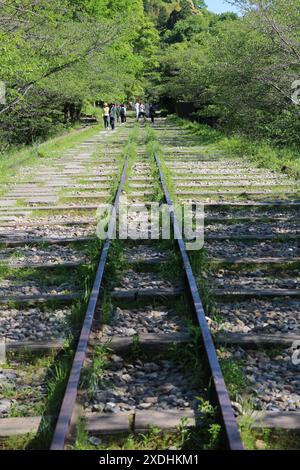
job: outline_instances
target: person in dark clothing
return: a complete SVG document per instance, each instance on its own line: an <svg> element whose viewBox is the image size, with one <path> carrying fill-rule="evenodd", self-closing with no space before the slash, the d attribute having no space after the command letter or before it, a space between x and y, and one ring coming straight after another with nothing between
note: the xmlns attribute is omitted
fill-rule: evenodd
<svg viewBox="0 0 300 470"><path fill-rule="evenodd" d="M127 111L125 106L123 103L120 108L120 111L121 123L125 123L126 121L126 111Z"/></svg>
<svg viewBox="0 0 300 470"><path fill-rule="evenodd" d="M115 129L115 125L117 116L117 112L115 104L113 104L110 109L110 121L111 129L113 130Z"/></svg>
<svg viewBox="0 0 300 470"><path fill-rule="evenodd" d="M116 117L118 124L120 121L120 108L121 108L119 104L117 104L116 106L115 104L116 110Z"/></svg>
<svg viewBox="0 0 300 470"><path fill-rule="evenodd" d="M149 109L149 114L152 124L154 124L155 114L155 108L153 104L150 104Z"/></svg>

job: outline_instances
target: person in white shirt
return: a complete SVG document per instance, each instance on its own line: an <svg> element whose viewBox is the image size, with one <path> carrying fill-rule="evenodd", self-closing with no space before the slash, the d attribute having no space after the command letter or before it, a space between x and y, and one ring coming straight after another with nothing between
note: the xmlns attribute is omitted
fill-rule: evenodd
<svg viewBox="0 0 300 470"><path fill-rule="evenodd" d="M135 104L135 109L137 121L139 119L140 109L140 103L137 101Z"/></svg>

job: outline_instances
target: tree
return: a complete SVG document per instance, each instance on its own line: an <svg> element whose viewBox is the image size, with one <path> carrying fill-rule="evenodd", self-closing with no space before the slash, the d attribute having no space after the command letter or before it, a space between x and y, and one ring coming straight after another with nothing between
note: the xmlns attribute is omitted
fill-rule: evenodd
<svg viewBox="0 0 300 470"><path fill-rule="evenodd" d="M8 0L0 2L0 75L7 87L7 104L0 107L1 120L0 129L0 138L12 143L25 142L37 138L44 137L66 119L73 121L77 119L84 102L104 99L122 101L133 94L142 92L154 61L158 39L158 34L152 24L144 15L142 0L44 0ZM137 24L138 28L132 28L133 21Z"/></svg>
<svg viewBox="0 0 300 470"><path fill-rule="evenodd" d="M168 44L172 44L181 42L186 41L195 40L196 36L204 32L208 32L210 19L209 15L203 14L199 15L192 15L185 19L179 20L172 29L165 32L163 36L163 41Z"/></svg>
<svg viewBox="0 0 300 470"><path fill-rule="evenodd" d="M243 18L233 14L215 15L204 10L197 16L177 21L172 30L165 33L163 37L164 42L160 56L161 70L161 83L156 85L163 99L191 101L196 105L198 116L209 120L213 118L224 128L245 133L252 136L267 137L282 144L286 142L299 142L299 109L292 101L292 84L300 75L300 15L298 1L294 0L288 3L283 0L243 0L234 2L243 8L244 14Z"/></svg>

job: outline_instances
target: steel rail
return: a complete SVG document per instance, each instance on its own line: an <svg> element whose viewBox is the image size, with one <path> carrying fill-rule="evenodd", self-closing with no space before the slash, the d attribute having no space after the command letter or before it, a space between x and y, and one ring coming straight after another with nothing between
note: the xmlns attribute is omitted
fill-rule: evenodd
<svg viewBox="0 0 300 470"><path fill-rule="evenodd" d="M165 181L160 161L158 155L154 153L155 160L159 173L162 187L174 230L174 236L177 241L183 264L190 294L199 325L202 338L207 361L212 379L215 394L228 447L231 450L244 450L243 446L231 403L222 373L213 341L208 324L206 320L205 313L197 285L181 233L175 212L173 208L173 203Z"/></svg>
<svg viewBox="0 0 300 470"><path fill-rule="evenodd" d="M97 304L101 295L100 291L112 235L114 231L116 222L115 217L111 217L108 227L107 236L101 254L92 290L90 296L82 329L80 335L68 381L55 429L51 445L50 450L64 450L70 427L71 421L75 407L81 373L86 355L88 346L88 342L90 335ZM124 163L118 189L114 201L113 210L117 211L121 194L125 183L128 165L128 155Z"/></svg>

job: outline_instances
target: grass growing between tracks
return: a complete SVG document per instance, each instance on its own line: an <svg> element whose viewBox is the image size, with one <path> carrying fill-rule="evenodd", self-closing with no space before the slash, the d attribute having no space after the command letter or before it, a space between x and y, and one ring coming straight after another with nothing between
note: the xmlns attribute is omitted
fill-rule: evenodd
<svg viewBox="0 0 300 470"><path fill-rule="evenodd" d="M17 384L9 390L6 391L6 396L15 401L11 407L9 417L42 416L41 423L38 432L12 438L5 439L0 445L4 449L44 449L48 448L51 437L54 417L57 410L68 377L68 373L71 362L72 352L70 345L66 345L65 350L58 355L54 353L41 357L36 356L28 352L15 356L10 355L4 369L7 369L20 377Z"/></svg>
<svg viewBox="0 0 300 470"><path fill-rule="evenodd" d="M103 345L95 346L90 366L85 368L82 375L80 384L81 388L85 390L89 398L92 398L102 384L102 376L104 372L108 365L108 359L109 351L107 347Z"/></svg>
<svg viewBox="0 0 300 470"><path fill-rule="evenodd" d="M73 450L104 450L108 451L113 450L212 450L218 448L219 434L220 430L219 425L215 425L215 410L211 408L208 402L203 402L199 407L199 411L205 416L206 426L203 426L202 432L199 436L199 430L194 428L189 428L184 417L174 431L169 433L155 426L149 426L148 430L142 433L138 433L108 438L99 439L99 444L95 445L89 436L86 430L84 420L79 423L76 439Z"/></svg>
<svg viewBox="0 0 300 470"><path fill-rule="evenodd" d="M300 446L300 433L296 431L290 431L277 429L259 428L255 426L255 422L251 415L255 411L256 407L253 402L253 391L250 383L245 374L245 369L246 363L243 359L233 358L232 359L230 349L221 346L218 350L219 360L226 385L234 408L238 413L238 424L244 446L246 450L298 450ZM270 357L279 353L278 348L271 349L267 348ZM262 347L260 351L265 351Z"/></svg>
<svg viewBox="0 0 300 470"><path fill-rule="evenodd" d="M133 433L128 436L109 438L105 437L100 440L93 440L85 429L84 419L79 422L77 433L73 448L77 450L150 449L212 449L220 447L220 426L217 420L216 411L208 401L207 384L205 380L202 359L202 350L199 342L200 334L199 329L193 325L189 313L188 302L182 298L167 304L163 301L163 305L174 310L175 315L179 315L189 329L191 338L188 345L173 344L167 351L150 354L143 350L138 333L132 337L132 346L125 354L121 354L124 361L129 364L138 360L144 362L154 361L163 359L171 362L176 370L182 370L183 375L186 370L193 370L192 383L187 385L195 387L195 394L198 398L198 406L200 426L195 428L189 428L184 418L174 432L166 432L156 427L152 427L145 433ZM86 392L82 399L85 403L88 398L91 405L97 409L97 400L95 405L94 400L98 394L114 386L108 379L111 351L109 351L109 344L97 347L86 363L86 367L82 379L82 386ZM122 264L124 242L114 242L114 250L109 253L107 279L114 278L123 271L127 266ZM102 313L101 324L110 324L112 311L115 307L106 293L101 307ZM178 271L177 260L171 259L169 268L174 269L170 276L175 279L175 272L178 279ZM159 273L168 279L170 275L167 269L156 266L153 271ZM127 303L129 309L142 307L139 302ZM167 249L171 248L173 242L168 242ZM120 302L116 300L116 305L120 306ZM164 248L167 242L163 242ZM108 282L108 287L112 283Z"/></svg>
<svg viewBox="0 0 300 470"><path fill-rule="evenodd" d="M156 426L149 426L149 429L143 433L137 432L116 437L101 437L98 445L94 443L86 430L84 419L80 420L77 430L75 442L72 448L76 450L141 450L146 449L150 450L169 449L176 450L185 449L204 450L219 448L221 444L220 439L221 426L217 423L216 410L208 401L202 393L198 398L199 427L189 427L187 419L182 418L180 423L173 432L164 431ZM162 358L171 360L175 365L180 366L183 371L187 367L195 372L197 385L203 387L203 373L201 367L201 353L199 347L197 334L194 336L195 343L191 342L188 348L179 348L175 346ZM101 391L101 380L103 372L108 365L109 351L103 347L95 352L91 368L87 370L86 380L83 385L88 386L88 393L92 397L93 393ZM159 359L161 357L151 354L151 357L144 354L141 348L136 346L133 338L133 347L132 351L127 358L128 362L138 359L140 360L151 361ZM197 354L195 347L197 345Z"/></svg>
<svg viewBox="0 0 300 470"><path fill-rule="evenodd" d="M0 281L4 279L8 280L12 283L16 282L29 283L35 282L42 289L52 288L56 286L61 287L60 292L66 294L70 292L75 288L80 288L84 293L86 290L87 280L91 283L91 274L93 275L95 263L99 256L102 244L98 238L94 237L89 243L78 244L69 244L69 247L76 249L78 253L83 255L85 259L81 265L71 268L58 265L51 267L44 268L28 267L20 267L12 268L8 266L0 266ZM18 255L18 251L10 259L12 262ZM42 248L49 247L45 245L38 245Z"/></svg>
<svg viewBox="0 0 300 470"><path fill-rule="evenodd" d="M154 182L153 185L153 193L152 200L156 202L164 202L164 193L161 185L160 178L159 170L157 164L155 160L155 154L159 159L160 163L166 186L167 186L170 196L173 200L175 193L175 189L172 180L171 173L164 161L164 157L163 152L156 133L153 128L148 124L145 128L145 135L146 151L149 158L149 162L151 167L151 171Z"/></svg>
<svg viewBox="0 0 300 470"><path fill-rule="evenodd" d="M204 376L202 366L201 350L199 346L199 332L195 328L193 337L189 345L184 347L175 345L168 350L163 356L144 353L139 344L133 338L132 351L125 358L129 363L138 359L147 362L160 359L172 361L174 366L178 366L183 370L192 369L196 378L195 383L202 390L197 398L198 426L190 427L186 418L182 418L179 425L172 431L164 431L156 426L150 426L144 433L138 432L112 437L103 436L96 445L86 430L84 418L78 423L76 437L72 449L77 450L141 450L145 449L152 450L167 449L178 450L182 449L199 450L204 450L220 448L221 444L220 437L221 426L217 421L217 410L211 405L203 392ZM86 390L88 397L93 398L94 394L105 390L102 380L105 369L109 367L109 357L111 353L105 346L100 346L95 350L90 367L85 372L82 383Z"/></svg>
<svg viewBox="0 0 300 470"><path fill-rule="evenodd" d="M228 135L216 129L214 129L206 125L200 124L177 118L173 118L172 121L181 126L188 134L192 139L191 147L198 144L207 146L207 151L212 150L220 150L229 156L250 160L255 166L273 170L287 174L297 179L300 179L300 160L298 148L276 146L267 141L256 141L241 135Z"/></svg>

